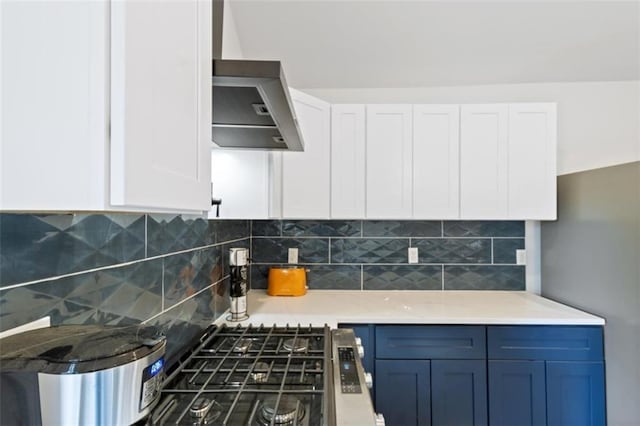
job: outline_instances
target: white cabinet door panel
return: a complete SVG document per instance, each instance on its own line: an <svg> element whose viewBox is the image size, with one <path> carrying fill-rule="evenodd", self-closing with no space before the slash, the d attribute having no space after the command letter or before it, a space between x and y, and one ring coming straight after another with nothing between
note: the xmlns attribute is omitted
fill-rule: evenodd
<svg viewBox="0 0 640 426"><path fill-rule="evenodd" d="M499 104L487 105L462 105L461 110L460 175L460 211L462 219L506 219L508 215L507 201L508 121L508 105Z"/></svg>
<svg viewBox="0 0 640 426"><path fill-rule="evenodd" d="M154 2L134 1L112 1L111 26L112 33L111 56L111 202L115 205L170 208L185 210L210 210L210 182L211 58L211 6L209 2L175 0Z"/></svg>
<svg viewBox="0 0 640 426"><path fill-rule="evenodd" d="M556 220L557 216L556 203L556 104L509 104L509 159L508 184L509 216L515 218Z"/></svg>
<svg viewBox="0 0 640 426"><path fill-rule="evenodd" d="M294 219L299 218L321 219L330 217L330 104L298 91L291 90L291 96L298 119L304 142L304 152L282 152L282 217Z"/></svg>
<svg viewBox="0 0 640 426"><path fill-rule="evenodd" d="M380 219L408 219L412 217L412 105L367 105L366 112L366 127L367 131L366 152L366 217Z"/></svg>
<svg viewBox="0 0 640 426"><path fill-rule="evenodd" d="M333 105L331 111L332 116L331 121L331 217L342 219L357 219L364 218L365 212L365 105Z"/></svg>
<svg viewBox="0 0 640 426"><path fill-rule="evenodd" d="M459 215L459 105L414 105L413 114L413 219L457 219Z"/></svg>

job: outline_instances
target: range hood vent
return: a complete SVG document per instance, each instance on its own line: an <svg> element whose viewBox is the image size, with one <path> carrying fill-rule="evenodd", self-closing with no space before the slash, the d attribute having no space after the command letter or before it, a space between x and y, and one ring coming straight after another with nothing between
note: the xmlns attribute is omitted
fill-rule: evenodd
<svg viewBox="0 0 640 426"><path fill-rule="evenodd" d="M221 147L299 151L303 151L304 146L286 81L279 61L259 61L214 59L213 64L213 75L212 80L213 102L212 139L215 144Z"/></svg>

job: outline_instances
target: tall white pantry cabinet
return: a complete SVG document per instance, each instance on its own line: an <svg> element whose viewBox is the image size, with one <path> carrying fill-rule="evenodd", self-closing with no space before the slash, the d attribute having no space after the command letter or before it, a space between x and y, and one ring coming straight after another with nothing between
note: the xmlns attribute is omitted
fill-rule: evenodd
<svg viewBox="0 0 640 426"><path fill-rule="evenodd" d="M161 2L141 1L2 2L0 6L2 90L0 165L0 209L7 211L169 211L196 212L210 209L211 39L211 2L170 0Z"/></svg>

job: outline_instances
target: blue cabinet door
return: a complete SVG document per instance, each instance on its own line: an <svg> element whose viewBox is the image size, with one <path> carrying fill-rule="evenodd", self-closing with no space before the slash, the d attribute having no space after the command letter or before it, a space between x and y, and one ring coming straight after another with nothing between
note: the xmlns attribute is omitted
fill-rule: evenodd
<svg viewBox="0 0 640 426"><path fill-rule="evenodd" d="M376 376L375 380L376 410L384 415L387 426L427 426L431 424L430 385L430 362L425 360L376 360L375 364Z"/></svg>
<svg viewBox="0 0 640 426"><path fill-rule="evenodd" d="M434 426L463 426L467 425L474 426L487 425L487 387L486 360L432 360L431 370L432 376L431 390L432 396L432 422Z"/></svg>
<svg viewBox="0 0 640 426"><path fill-rule="evenodd" d="M546 426L545 371L545 361L495 361L488 362L489 390L489 425L494 426Z"/></svg>
<svg viewBox="0 0 640 426"><path fill-rule="evenodd" d="M600 362L581 362L547 361L546 366L547 400L547 418L549 426L602 426L606 424L604 386L604 364Z"/></svg>

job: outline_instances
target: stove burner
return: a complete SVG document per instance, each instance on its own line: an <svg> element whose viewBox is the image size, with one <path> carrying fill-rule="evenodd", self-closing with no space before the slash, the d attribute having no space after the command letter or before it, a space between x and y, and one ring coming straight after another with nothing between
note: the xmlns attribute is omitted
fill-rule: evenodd
<svg viewBox="0 0 640 426"><path fill-rule="evenodd" d="M266 383L268 374L269 366L266 362L257 362L255 365L251 374L252 379L257 383Z"/></svg>
<svg viewBox="0 0 640 426"><path fill-rule="evenodd" d="M235 345L233 348L233 352L240 353L244 354L248 352L249 349L252 344L252 340L247 338L242 338L237 340Z"/></svg>
<svg viewBox="0 0 640 426"><path fill-rule="evenodd" d="M293 353L302 352L306 351L309 346L309 339L305 338L293 338L283 341L283 348L288 351Z"/></svg>
<svg viewBox="0 0 640 426"><path fill-rule="evenodd" d="M213 404L214 400L204 397L198 397L191 406L189 412L192 417L197 418L203 418L207 413Z"/></svg>
<svg viewBox="0 0 640 426"><path fill-rule="evenodd" d="M211 424L221 416L222 412L222 406L214 400L203 396L196 399L189 409L189 413L193 420L194 424L203 425Z"/></svg>
<svg viewBox="0 0 640 426"><path fill-rule="evenodd" d="M287 395L282 395L276 411L276 404L278 400L277 396L266 397L262 406L261 414L263 419L269 424L272 422L279 425L283 425L289 424L297 420L298 422L302 420L305 414L303 405L299 399L293 396Z"/></svg>

